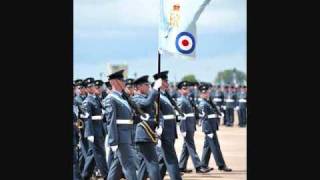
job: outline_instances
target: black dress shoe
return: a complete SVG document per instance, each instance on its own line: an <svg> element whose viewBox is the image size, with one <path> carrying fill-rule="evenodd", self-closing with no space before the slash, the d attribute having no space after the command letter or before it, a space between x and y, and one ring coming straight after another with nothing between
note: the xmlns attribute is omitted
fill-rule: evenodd
<svg viewBox="0 0 320 180"><path fill-rule="evenodd" d="M226 166L222 166L224 167L219 167L219 170L223 171L230 172L233 170L229 168Z"/></svg>
<svg viewBox="0 0 320 180"><path fill-rule="evenodd" d="M197 168L196 171L196 173L206 173L210 171L210 170L202 167L201 168Z"/></svg>
<svg viewBox="0 0 320 180"><path fill-rule="evenodd" d="M210 171L212 171L214 168L205 167L201 167L204 169Z"/></svg>
<svg viewBox="0 0 320 180"><path fill-rule="evenodd" d="M214 170L214 168L210 167L205 167L205 169L208 169L210 171Z"/></svg>
<svg viewBox="0 0 320 180"><path fill-rule="evenodd" d="M191 171L193 170L188 169L184 169L180 168L180 172L189 173L193 172Z"/></svg>

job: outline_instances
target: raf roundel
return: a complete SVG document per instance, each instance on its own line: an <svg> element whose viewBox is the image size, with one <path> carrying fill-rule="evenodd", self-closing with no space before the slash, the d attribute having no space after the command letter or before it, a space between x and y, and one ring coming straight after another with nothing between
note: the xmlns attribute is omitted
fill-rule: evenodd
<svg viewBox="0 0 320 180"><path fill-rule="evenodd" d="M192 34L188 32L182 32L177 35L175 44L177 49L180 53L187 54L189 54L193 52L195 48L195 40Z"/></svg>

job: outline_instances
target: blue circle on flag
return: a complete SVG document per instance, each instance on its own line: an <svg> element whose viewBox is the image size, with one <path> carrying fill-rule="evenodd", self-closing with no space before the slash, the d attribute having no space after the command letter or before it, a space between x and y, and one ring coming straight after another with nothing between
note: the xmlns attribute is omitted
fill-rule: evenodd
<svg viewBox="0 0 320 180"><path fill-rule="evenodd" d="M195 48L195 40L192 34L188 32L182 32L177 35L175 43L176 49L180 52L184 54L189 54L193 52Z"/></svg>

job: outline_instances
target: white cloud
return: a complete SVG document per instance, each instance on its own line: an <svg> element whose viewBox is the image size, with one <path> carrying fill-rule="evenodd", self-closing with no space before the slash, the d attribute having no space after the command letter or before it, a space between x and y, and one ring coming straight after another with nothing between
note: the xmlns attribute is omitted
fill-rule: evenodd
<svg viewBox="0 0 320 180"><path fill-rule="evenodd" d="M88 39L93 40L93 39L97 40L106 39L122 39L132 37L138 34L134 32L122 29L120 30L113 30L107 29L105 30L89 30L91 31L85 30L79 30L74 33L74 36L78 38L84 39Z"/></svg>
<svg viewBox="0 0 320 180"><path fill-rule="evenodd" d="M116 1L105 1L91 4L85 3L84 4L75 2L75 18L76 26L85 27L88 25L101 26L105 27L112 26L139 26L143 27L156 25L158 21L158 14L159 1L153 0L120 0Z"/></svg>
<svg viewBox="0 0 320 180"><path fill-rule="evenodd" d="M204 11L199 20L197 26L198 24L198 29L203 32L225 32L223 33L230 32L241 32L246 30L246 23L245 14L242 14L234 10L226 9L218 9L216 10Z"/></svg>
<svg viewBox="0 0 320 180"><path fill-rule="evenodd" d="M127 35L134 35L120 30L121 29L130 31L130 28L152 28L156 29L158 25L159 7L159 0L79 0L75 0L74 5L74 21L75 37L91 37L95 38L100 36L108 38L112 35L107 34L111 31L111 34L119 35L113 31L119 31ZM245 31L246 25L246 0L213 0L206 8L199 19L198 28L202 32L234 32Z"/></svg>

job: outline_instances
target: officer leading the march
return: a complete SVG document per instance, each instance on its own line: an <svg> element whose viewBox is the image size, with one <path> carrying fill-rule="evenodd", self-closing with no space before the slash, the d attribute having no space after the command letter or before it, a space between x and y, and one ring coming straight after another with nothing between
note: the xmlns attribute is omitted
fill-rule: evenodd
<svg viewBox="0 0 320 180"><path fill-rule="evenodd" d="M115 179L118 179L125 178L124 174L122 170L122 167L120 163L119 159L110 148L107 147L107 138L105 142L106 150L107 151L109 151L107 158L108 169L109 168L111 168L111 164L114 162L115 165L112 167L110 175ZM133 79L126 79L125 82L125 91L129 96L133 96L134 91L133 88ZM111 92L110 90L112 89L111 85L108 81L105 83L106 87L106 91L109 95ZM134 139L135 131L135 124L133 124L133 129L132 134L133 138L131 139ZM108 125L108 122L104 124L104 125ZM134 149L134 144L132 144L133 146ZM108 129L107 127L106 129ZM105 110L105 107L104 108Z"/></svg>
<svg viewBox="0 0 320 180"><path fill-rule="evenodd" d="M85 114L84 121L85 119L85 131L84 135L88 140L88 150L84 168L82 172L82 177L89 180L93 173L95 166L96 165L100 172L102 176L106 179L107 175L107 166L106 162L104 144L104 140L105 134L102 121L102 110L99 102L95 95L97 93L97 89L95 85L95 82L93 78L88 78L84 80L87 89L88 95L82 104Z"/></svg>
<svg viewBox="0 0 320 180"><path fill-rule="evenodd" d="M103 103L105 108L107 121L111 124L108 125L108 137L107 142L112 151L113 151L119 160L125 175L126 179L131 180L137 180L136 171L134 150L132 148L133 139L132 141L133 121L133 111L127 100L126 101L124 93L125 84L123 78L123 74L124 70L120 70L107 76L112 87L112 92L104 99ZM113 161L109 170L108 179L115 179L112 174L113 167L118 165Z"/></svg>

